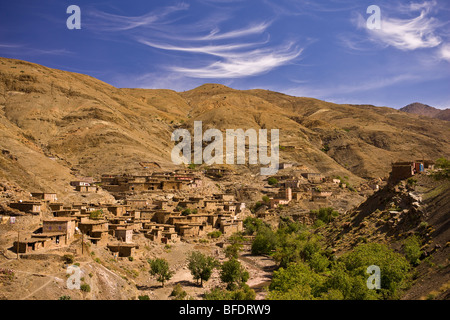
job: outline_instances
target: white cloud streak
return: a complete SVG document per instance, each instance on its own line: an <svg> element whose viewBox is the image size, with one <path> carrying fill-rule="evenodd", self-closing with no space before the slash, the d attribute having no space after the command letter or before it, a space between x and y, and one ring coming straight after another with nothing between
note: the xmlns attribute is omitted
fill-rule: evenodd
<svg viewBox="0 0 450 320"><path fill-rule="evenodd" d="M450 62L450 44L448 43L446 43L441 46L438 52L438 55L441 60L445 60L449 62Z"/></svg>
<svg viewBox="0 0 450 320"><path fill-rule="evenodd" d="M304 86L297 87L286 90L285 93L296 96L306 96L325 99L336 96L339 96L363 92L380 89L400 83L403 83L409 81L416 81L420 79L418 76L410 74L403 74L390 77L380 77L366 82L342 84L340 85L320 88Z"/></svg>
<svg viewBox="0 0 450 320"><path fill-rule="evenodd" d="M170 14L180 11L189 10L189 4L181 3L174 6L170 6L152 11L144 15L135 17L112 14L96 10L91 10L88 12L89 16L95 19L94 25L96 29L104 31L123 31L135 29L141 27L154 27L155 25L167 23L165 20Z"/></svg>
<svg viewBox="0 0 450 320"><path fill-rule="evenodd" d="M248 52L240 53L233 53L222 55L223 60L214 62L205 67L199 68L188 68L176 67L172 68L174 71L182 73L189 77L200 78L238 78L257 75L260 74L265 73L275 68L286 64L301 55L302 49L297 48L293 48L292 44L289 44L283 48L271 49L260 49Z"/></svg>
<svg viewBox="0 0 450 320"><path fill-rule="evenodd" d="M157 49L180 53L185 62L183 66L164 66L169 70L190 78L238 78L262 74L289 63L300 56L303 49L298 47L293 41L284 40L284 44L271 45L268 30L274 21L264 20L257 22L249 22L246 27L233 28L223 31L219 28L219 24L229 22L231 16L229 8L214 13L215 19L210 18L202 19L194 23L183 24L182 18L173 18L172 14L189 9L189 5L182 3L178 5L158 9L141 16L135 17L122 16L93 10L90 11L90 18L96 18L92 22L96 24L95 29L106 31L116 31L131 32L131 38L147 46ZM191 59L188 54L202 54L206 56L200 60L199 58ZM255 36L259 36L260 40L255 40Z"/></svg>
<svg viewBox="0 0 450 320"><path fill-rule="evenodd" d="M442 40L436 32L443 25L436 19L429 16L431 9L436 5L435 1L420 3L412 3L408 6L403 6L398 10L404 13L412 13L420 10L420 15L410 19L401 19L389 17L387 12L382 9L381 16L381 29L370 29L366 28L366 21L364 17L359 14L357 22L358 26L366 29L373 42L386 46L391 46L404 51L408 51L425 48L434 48L441 44Z"/></svg>

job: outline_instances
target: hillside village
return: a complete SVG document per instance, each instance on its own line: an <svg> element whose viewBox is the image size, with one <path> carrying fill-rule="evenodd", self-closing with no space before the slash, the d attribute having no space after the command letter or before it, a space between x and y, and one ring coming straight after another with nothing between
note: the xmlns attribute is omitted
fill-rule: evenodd
<svg viewBox="0 0 450 320"><path fill-rule="evenodd" d="M329 206L332 200L341 197L347 185L337 178L327 177L320 173L303 172L296 170L284 174L282 169L295 168L292 164L280 164L281 173L268 179L276 182L266 196L266 201L258 202L253 213L245 201L237 200L234 193L214 193L202 196L197 193L205 179L224 180L235 174L230 169L210 168L203 170L180 169L173 171L154 171L146 175L102 175L99 182L91 177L85 177L70 183L74 191L82 194L98 192L100 188L112 194L117 201L113 204L109 203L59 203L57 193L32 192L29 199L19 199L7 203L10 209L9 214L1 217L2 224L15 223L17 219L40 219L41 228L20 234L9 250L18 254L27 254L48 248L68 245L76 235L84 236L83 240L97 246L106 246L111 250L111 254L118 252L119 257L132 256L135 249L139 247L133 240L145 238L155 242L167 244L176 242L203 238L217 230L226 237L243 230L243 220L248 216L254 216L267 220L277 218L278 210L284 206L294 206L300 202L306 203L311 210ZM391 179L400 180L434 168L432 161L398 162L392 165ZM377 191L385 182L378 180L358 188L360 192L365 191L369 192ZM292 216L303 223L311 223L308 209L298 212ZM352 191L357 192L351 185Z"/></svg>
<svg viewBox="0 0 450 320"><path fill-rule="evenodd" d="M390 237L413 232L398 227L404 220L413 219L415 223L424 225L433 219L433 228L440 225L439 236L443 265L449 265L444 258L447 232L445 196L449 187L426 179L435 169L433 159L448 157L450 144L445 135L448 130L448 122L410 114L390 108L364 105L336 104L309 98L299 98L265 90L235 90L222 85L209 84L184 92L165 90L119 89L87 76L49 68L18 60L0 58L0 186L0 277L14 269L15 278L0 283L0 299L54 299L67 295L80 299L136 299L139 294L147 294L154 299L167 299L174 284L182 284L193 298L201 299L205 291L219 285L217 271L203 289L192 286L192 277L186 266L186 253L199 250L224 262L225 250L236 232L245 232L246 218L259 219L276 229L282 221L290 220L312 227L317 221L317 209L333 208L340 216L326 227L329 245L334 254L353 249L359 240L393 243ZM214 127L222 131L232 128L282 128L279 171L273 176L260 176L258 166L250 165L175 166L170 162L171 134L177 128L192 130L194 118L203 120L206 128ZM257 299L263 299L276 264L270 255L251 255L251 246L255 235L246 235L239 261L250 271L249 286L257 291ZM160 288L149 275L147 259L165 257L176 273L168 288ZM85 281L92 284L92 293L76 293L65 288L66 267L73 262L82 265ZM428 211L420 200L419 192L432 194ZM429 225L423 231L425 240L432 229ZM439 281L446 283L447 275L439 276ZM418 288L416 298L427 292ZM433 210L437 212L435 217L426 216ZM413 190L416 182L420 191Z"/></svg>

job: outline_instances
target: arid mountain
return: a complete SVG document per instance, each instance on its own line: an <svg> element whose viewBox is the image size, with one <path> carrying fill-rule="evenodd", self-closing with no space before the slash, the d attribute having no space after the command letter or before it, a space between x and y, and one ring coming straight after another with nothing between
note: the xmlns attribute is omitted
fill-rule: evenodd
<svg viewBox="0 0 450 320"><path fill-rule="evenodd" d="M16 182L27 190L62 191L74 174L97 177L105 173L135 172L144 170L138 162L155 161L163 168L173 167L170 154L174 145L170 135L177 128L185 127L192 130L194 120L203 120L203 128L231 129L280 129L280 161L295 162L306 166L312 171L319 171L329 175L345 175L355 182L364 177L384 177L388 175L391 162L402 159L435 158L450 155L450 142L445 137L450 127L448 122L427 118L423 118L390 108L365 105L335 104L311 98L300 98L264 90L235 90L218 84L207 84L187 92L177 92L169 90L119 89L86 75L57 70L18 60L0 58L0 150L5 150L0 156L0 178ZM248 170L239 165L238 170Z"/></svg>
<svg viewBox="0 0 450 320"><path fill-rule="evenodd" d="M450 121L450 109L441 110L421 103L416 102L411 104L410 104L400 109L400 111L402 111L422 116L434 118L442 120Z"/></svg>

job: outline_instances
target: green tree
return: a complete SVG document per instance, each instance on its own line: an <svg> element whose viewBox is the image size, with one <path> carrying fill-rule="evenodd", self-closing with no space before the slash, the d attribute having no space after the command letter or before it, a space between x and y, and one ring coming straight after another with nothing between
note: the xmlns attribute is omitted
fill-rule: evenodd
<svg viewBox="0 0 450 320"><path fill-rule="evenodd" d="M149 271L152 276L156 276L157 281L162 283L163 288L164 286L165 281L166 281L171 279L173 275L173 271L170 271L168 262L164 259L158 258L147 260L150 265L150 271Z"/></svg>
<svg viewBox="0 0 450 320"><path fill-rule="evenodd" d="M222 264L221 268L220 277L221 281L227 284L227 290L233 290L242 287L242 285L246 283L249 278L249 274L237 259L232 258Z"/></svg>
<svg viewBox="0 0 450 320"><path fill-rule="evenodd" d="M257 218L252 217L248 217L244 219L243 224L245 232L244 233L248 235L252 235L258 232L261 228L269 226L262 220Z"/></svg>
<svg viewBox="0 0 450 320"><path fill-rule="evenodd" d="M207 256L198 251L194 251L189 254L187 260L188 264L188 268L190 271L194 279L198 282L200 279L200 286L203 286L203 281L208 281L212 274L214 268L218 267L218 262L213 257Z"/></svg>
<svg viewBox="0 0 450 320"><path fill-rule="evenodd" d="M275 233L268 227L262 227L264 228L260 228L255 238L252 243L251 250L252 254L258 255L263 254L271 254L274 249L276 248L277 242L277 238Z"/></svg>
<svg viewBox="0 0 450 320"><path fill-rule="evenodd" d="M405 240L403 246L403 250L404 252L406 257L412 265L416 265L420 263L419 259L422 254L423 253L421 249L422 243L421 239L417 236L416 235L412 235Z"/></svg>
<svg viewBox="0 0 450 320"><path fill-rule="evenodd" d="M292 299L309 300L319 296L322 292L322 286L325 281L325 276L316 273L306 264L302 262L291 263L285 268L281 268L274 272L272 281L269 287L269 299L285 299L287 300Z"/></svg>
<svg viewBox="0 0 450 320"><path fill-rule="evenodd" d="M274 177L270 177L269 179L268 177L268 181L267 179L269 185L274 185L278 184L278 180Z"/></svg>
<svg viewBox="0 0 450 320"><path fill-rule="evenodd" d="M238 243L234 243L226 247L224 251L225 255L228 259L234 258L237 259L239 255L239 253L242 249L243 245Z"/></svg>
<svg viewBox="0 0 450 320"><path fill-rule="evenodd" d="M277 232L277 244L276 249L272 256L277 263L278 263L280 267L286 268L289 263L296 262L301 260L301 253L303 249L304 245L304 241L300 236L293 234L289 234Z"/></svg>
<svg viewBox="0 0 450 320"><path fill-rule="evenodd" d="M326 297L334 297L335 300L338 296L345 300L370 300L379 299L380 297L377 291L367 289L366 281L369 274L356 274L347 270L345 264L341 262L336 262L331 269L331 273L324 284L322 290L324 291L321 295L322 300Z"/></svg>
<svg viewBox="0 0 450 320"><path fill-rule="evenodd" d="M350 275L355 277L359 276L366 279L368 275L366 271L369 266L374 265L379 266L381 273L381 288L380 293L384 299L398 299L400 291L408 287L410 280L410 276L409 272L411 268L410 264L404 256L395 252L385 245L375 243L359 244L353 251L343 255L340 259L344 264Z"/></svg>
<svg viewBox="0 0 450 320"><path fill-rule="evenodd" d="M333 220L333 219L339 215L339 214L337 211L330 207L326 207L328 208L321 208L318 210L316 210L310 211L318 217L316 218L327 224Z"/></svg>
<svg viewBox="0 0 450 320"><path fill-rule="evenodd" d="M314 252L316 253L313 253L308 263L312 270L313 270L318 273L323 272L327 269L330 264L330 262L327 257L318 252Z"/></svg>

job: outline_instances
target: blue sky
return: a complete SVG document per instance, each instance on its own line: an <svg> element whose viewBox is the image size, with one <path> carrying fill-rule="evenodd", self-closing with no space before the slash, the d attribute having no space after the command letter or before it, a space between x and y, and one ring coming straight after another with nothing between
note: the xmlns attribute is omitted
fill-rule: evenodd
<svg viewBox="0 0 450 320"><path fill-rule="evenodd" d="M450 2L446 0L414 1L338 0L321 1L305 0L203 0L186 1L159 0L131 1L115 0L109 1L53 0L29 1L16 0L0 2L0 56L30 61L54 68L87 74L118 87L149 88L165 88L180 91L189 90L205 83L220 83L236 89L262 88L299 96L312 97L339 103L369 104L399 108L416 101L440 108L450 108ZM66 22L70 15L66 11L69 5L77 5L81 10L81 29L68 30ZM380 29L368 29L366 21L372 15L366 11L371 4L380 7Z"/></svg>

